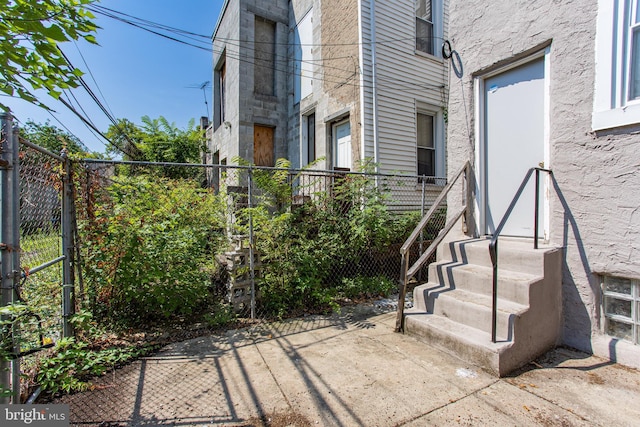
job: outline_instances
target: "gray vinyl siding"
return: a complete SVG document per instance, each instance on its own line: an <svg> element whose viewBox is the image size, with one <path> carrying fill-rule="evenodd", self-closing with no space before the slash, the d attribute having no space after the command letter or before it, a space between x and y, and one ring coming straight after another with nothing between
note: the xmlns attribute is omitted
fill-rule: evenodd
<svg viewBox="0 0 640 427"><path fill-rule="evenodd" d="M362 155L363 159L375 157L373 139L374 141L373 101L373 91L372 44L370 18L370 3L366 0L360 0L361 11L360 28L361 39L360 44L361 48L360 57L360 67L362 71L360 82L361 90L361 96L363 101L362 116L362 139L364 148Z"/></svg>
<svg viewBox="0 0 640 427"><path fill-rule="evenodd" d="M440 58L415 53L415 13L414 0L400 0L391 2L377 1L375 5L376 9L376 59L378 118L379 163L383 172L395 171L412 174L416 174L416 131L415 116L417 103L439 110L444 106L445 92L441 88L448 79L447 63ZM372 105L372 83L365 81L364 93L366 106ZM368 1L363 1L363 25L368 30L370 19ZM365 138L367 148L366 155L373 157L373 136ZM445 0L443 6L444 14L443 31L446 36L448 15L446 14L447 4ZM365 115L371 119L365 121L366 125L372 124L373 112L372 107L366 109ZM436 41L435 47L438 52L441 40ZM364 63L369 63L365 56Z"/></svg>

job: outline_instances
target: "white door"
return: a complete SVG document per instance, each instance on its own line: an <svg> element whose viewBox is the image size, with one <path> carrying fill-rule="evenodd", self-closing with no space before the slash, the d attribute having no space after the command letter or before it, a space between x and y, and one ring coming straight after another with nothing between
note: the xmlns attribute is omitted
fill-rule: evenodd
<svg viewBox="0 0 640 427"><path fill-rule="evenodd" d="M545 81L545 59L541 58L491 77L484 79L484 151L483 167L484 181L484 229L487 234L494 233L528 170L544 163L545 157L546 90ZM533 237L535 193L534 176L524 191L503 230L502 235ZM544 203L540 203L539 236L544 236L545 212ZM541 186L541 200L545 192ZM542 176L541 185L545 181Z"/></svg>
<svg viewBox="0 0 640 427"><path fill-rule="evenodd" d="M345 120L345 121L338 123L333 126L333 130L335 153L335 167L351 169L351 141L350 124L349 120Z"/></svg>

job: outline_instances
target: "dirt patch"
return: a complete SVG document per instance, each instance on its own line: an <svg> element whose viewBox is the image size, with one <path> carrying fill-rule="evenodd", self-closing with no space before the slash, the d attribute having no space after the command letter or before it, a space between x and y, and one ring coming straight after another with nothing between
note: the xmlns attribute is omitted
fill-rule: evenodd
<svg viewBox="0 0 640 427"><path fill-rule="evenodd" d="M312 422L308 418L301 414L294 412L290 412L288 413L281 413L267 414L260 418L256 417L252 417L245 423L240 426L244 427L308 427L312 426Z"/></svg>
<svg viewBox="0 0 640 427"><path fill-rule="evenodd" d="M605 380L599 375L595 373L591 372L587 372L588 378L588 382L591 384L601 385L605 384Z"/></svg>
<svg viewBox="0 0 640 427"><path fill-rule="evenodd" d="M546 427L572 427L574 424L570 421L564 418L556 416L552 416L548 414L536 414L534 417L538 425Z"/></svg>

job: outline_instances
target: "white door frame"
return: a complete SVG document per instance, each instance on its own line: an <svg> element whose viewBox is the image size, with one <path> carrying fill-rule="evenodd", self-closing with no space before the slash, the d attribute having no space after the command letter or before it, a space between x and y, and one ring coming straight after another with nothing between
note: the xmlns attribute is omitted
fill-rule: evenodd
<svg viewBox="0 0 640 427"><path fill-rule="evenodd" d="M476 119L474 126L475 144L476 184L475 192L476 196L474 201L476 228L482 235L487 231L486 202L486 169L485 113L484 109L485 101L485 83L487 79L544 57L544 139L543 143L544 153L544 168L551 168L550 147L550 46L531 55L514 61L504 66L481 75L474 77L474 92L475 98L474 111ZM550 215L549 192L551 181L547 174L542 174L543 184L543 198L542 215L543 235L544 241L549 241L550 235ZM521 181L524 176L516 178Z"/></svg>
<svg viewBox="0 0 640 427"><path fill-rule="evenodd" d="M348 166L345 166L350 169L352 168L352 155L351 138L352 134L351 129L350 116L344 119L333 123L332 126L332 139L333 159L333 163L334 167L346 167L344 166L339 166L338 163L339 158L338 139L338 131L337 131L340 126L349 125L349 141L347 153Z"/></svg>

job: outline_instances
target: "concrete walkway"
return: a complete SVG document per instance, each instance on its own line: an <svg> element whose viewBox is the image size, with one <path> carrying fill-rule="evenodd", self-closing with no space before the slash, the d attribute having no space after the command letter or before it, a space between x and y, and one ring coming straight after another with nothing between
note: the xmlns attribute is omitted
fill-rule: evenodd
<svg viewBox="0 0 640 427"><path fill-rule="evenodd" d="M155 356L144 359L95 381L95 390L66 397L56 402L70 404L72 425L123 426L127 425L188 426L194 425L269 426L473 426L477 425L522 426L640 425L640 373L585 354L565 349L557 349L529 365L519 375L498 379L450 355L394 331L395 314L370 306L357 306L332 316L315 316L230 332L223 336L207 336L169 346Z"/></svg>

